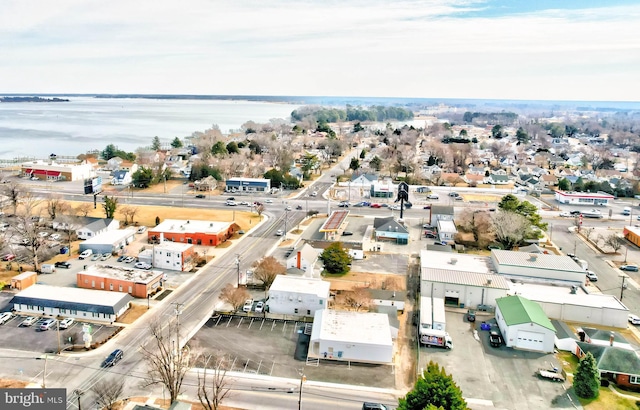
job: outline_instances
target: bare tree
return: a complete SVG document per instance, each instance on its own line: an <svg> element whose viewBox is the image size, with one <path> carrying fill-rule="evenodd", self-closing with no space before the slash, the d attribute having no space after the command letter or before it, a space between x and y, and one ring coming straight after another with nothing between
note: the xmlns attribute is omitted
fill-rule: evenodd
<svg viewBox="0 0 640 410"><path fill-rule="evenodd" d="M609 235L605 238L604 244L612 248L615 254L616 253L620 250L620 249L625 241L625 239L614 233Z"/></svg>
<svg viewBox="0 0 640 410"><path fill-rule="evenodd" d="M483 234L488 235L492 234L492 226L489 214L483 210L465 210L461 216L460 220L458 222L461 228L473 234L475 243L479 242Z"/></svg>
<svg viewBox="0 0 640 410"><path fill-rule="evenodd" d="M353 308L358 312L361 308L365 308L370 306L372 302L371 295L368 289L363 287L357 287L352 290L344 292L345 302L347 305Z"/></svg>
<svg viewBox="0 0 640 410"><path fill-rule="evenodd" d="M150 342L141 346L141 350L144 358L148 366L148 370L142 385L146 387L159 384L165 387L169 393L170 397L170 402L173 403L181 392L184 378L191 367L191 355L189 349L180 347L180 339L178 323L171 323L165 328L158 322L154 322L149 325L150 334L151 338Z"/></svg>
<svg viewBox="0 0 640 410"><path fill-rule="evenodd" d="M17 208L19 203L20 197L23 192L25 192L25 188L21 185L14 182L9 182L11 183L5 185L2 190L4 195L7 197L13 209L13 214L17 213Z"/></svg>
<svg viewBox="0 0 640 410"><path fill-rule="evenodd" d="M250 298L250 293L244 288L236 288L231 284L227 284L222 290L219 297L222 301L226 302L232 305L234 310L238 310L239 308L243 306L245 301Z"/></svg>
<svg viewBox="0 0 640 410"><path fill-rule="evenodd" d="M138 213L139 209L139 208L135 206L126 205L119 208L119 212L124 216L124 225L134 224L134 218L137 213Z"/></svg>
<svg viewBox="0 0 640 410"><path fill-rule="evenodd" d="M86 217L90 211L94 208L93 207L91 203L86 202L86 203L79 204L75 209L75 211L78 215Z"/></svg>
<svg viewBox="0 0 640 410"><path fill-rule="evenodd" d="M203 407L207 410L218 410L222 402L230 393L230 389L228 381L226 377L227 373L226 369L228 360L225 356L219 357L207 356L202 374L198 370L198 398ZM211 369L208 373L209 362L213 362Z"/></svg>
<svg viewBox="0 0 640 410"><path fill-rule="evenodd" d="M124 389L124 378L115 377L107 380L103 379L94 384L91 390L96 396L96 403L100 408L108 410L114 410L119 407L117 404L121 396Z"/></svg>
<svg viewBox="0 0 640 410"><path fill-rule="evenodd" d="M277 275L280 275L286 273L286 267L280 263L277 259L272 256L267 256L258 261L254 265L254 278L255 278L263 283L266 290L270 287Z"/></svg>
<svg viewBox="0 0 640 410"><path fill-rule="evenodd" d="M57 195L53 195L48 199L46 201L46 209L49 216L52 221L60 214L69 212L71 207L68 202L64 200L61 196Z"/></svg>
<svg viewBox="0 0 640 410"><path fill-rule="evenodd" d="M523 241L525 234L530 228L531 224L524 216L513 212L503 211L499 211L492 217L493 229L496 235L496 240L502 244L507 249L511 249Z"/></svg>
<svg viewBox="0 0 640 410"><path fill-rule="evenodd" d="M586 228L583 228L582 233L583 231L583 234L589 242L590 241L592 240L590 238L593 233L594 233L595 229L594 227L590 227Z"/></svg>

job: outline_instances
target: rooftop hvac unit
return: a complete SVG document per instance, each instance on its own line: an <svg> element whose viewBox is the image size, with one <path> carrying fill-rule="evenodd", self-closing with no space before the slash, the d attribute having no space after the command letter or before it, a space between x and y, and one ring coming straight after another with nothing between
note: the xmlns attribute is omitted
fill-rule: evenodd
<svg viewBox="0 0 640 410"><path fill-rule="evenodd" d="M529 256L529 260L532 261L536 261L537 259L537 255L535 254L530 254Z"/></svg>
<svg viewBox="0 0 640 410"><path fill-rule="evenodd" d="M488 278L490 279L487 279L487 283L485 284L490 285L492 284L492 279Z"/></svg>
<svg viewBox="0 0 640 410"><path fill-rule="evenodd" d="M455 265L457 262L457 258L451 258L450 263L450 264Z"/></svg>

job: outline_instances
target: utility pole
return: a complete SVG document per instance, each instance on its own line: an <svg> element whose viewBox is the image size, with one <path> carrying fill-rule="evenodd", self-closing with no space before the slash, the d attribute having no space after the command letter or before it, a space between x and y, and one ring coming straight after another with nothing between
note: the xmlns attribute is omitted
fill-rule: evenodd
<svg viewBox="0 0 640 410"><path fill-rule="evenodd" d="M48 356L49 355L45 354L45 359L43 375L42 380L42 387L43 389L46 388L46 378L47 364Z"/></svg>
<svg viewBox="0 0 640 410"><path fill-rule="evenodd" d="M298 410L301 410L301 404L303 385L304 381L306 381L306 376L303 374L305 373L300 372L300 380L299 395L298 406Z"/></svg>
<svg viewBox="0 0 640 410"><path fill-rule="evenodd" d="M627 276L626 275L622 275L622 282L620 296L620 300L621 302L623 298L623 294L626 287L625 284L625 280Z"/></svg>
<svg viewBox="0 0 640 410"><path fill-rule="evenodd" d="M78 402L78 410L81 410L81 396L85 393L77 388L74 392L76 394Z"/></svg>
<svg viewBox="0 0 640 410"><path fill-rule="evenodd" d="M56 320L56 322L58 345L58 354L62 353L61 352L61 348L60 333L60 322L57 318Z"/></svg>
<svg viewBox="0 0 640 410"><path fill-rule="evenodd" d="M182 308L184 304L180 303L174 303L175 307L174 312L176 316L176 349L180 349L179 326L180 326L179 318L182 313Z"/></svg>
<svg viewBox="0 0 640 410"><path fill-rule="evenodd" d="M235 262L237 269L237 287L241 286L240 285L240 255L238 254L236 254L236 258Z"/></svg>

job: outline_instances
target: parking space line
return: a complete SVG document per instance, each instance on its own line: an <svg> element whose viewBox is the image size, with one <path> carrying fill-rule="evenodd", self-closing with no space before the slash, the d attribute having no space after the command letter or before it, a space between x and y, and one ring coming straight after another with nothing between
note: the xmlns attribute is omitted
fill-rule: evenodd
<svg viewBox="0 0 640 410"><path fill-rule="evenodd" d="M231 323L233 317L231 316L230 316L228 321L226 327L230 327L229 326Z"/></svg>
<svg viewBox="0 0 640 410"><path fill-rule="evenodd" d="M273 330L276 325L276 320L274 320L272 324L271 331L273 331Z"/></svg>
<svg viewBox="0 0 640 410"><path fill-rule="evenodd" d="M244 318L241 317L239 321L237 326L235 327L239 328L242 323Z"/></svg>

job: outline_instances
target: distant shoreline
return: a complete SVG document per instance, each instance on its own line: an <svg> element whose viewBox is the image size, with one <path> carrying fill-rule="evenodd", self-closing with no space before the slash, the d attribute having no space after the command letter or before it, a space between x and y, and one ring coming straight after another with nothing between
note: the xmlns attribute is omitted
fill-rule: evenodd
<svg viewBox="0 0 640 410"><path fill-rule="evenodd" d="M68 102L71 100L56 97L50 98L45 98L37 96L5 96L0 98L0 103L11 103L34 102L39 103L44 102Z"/></svg>

